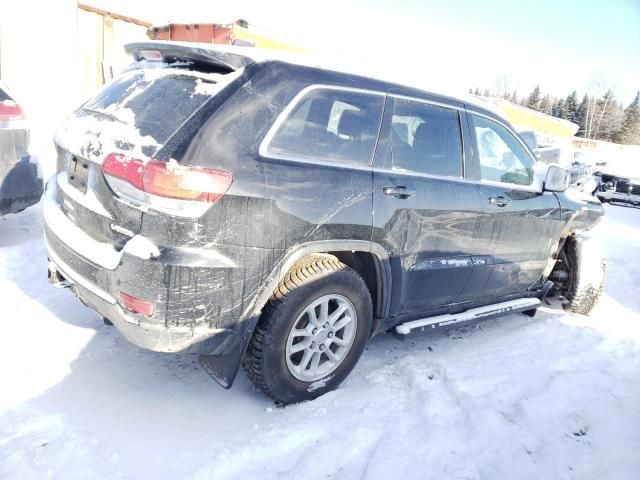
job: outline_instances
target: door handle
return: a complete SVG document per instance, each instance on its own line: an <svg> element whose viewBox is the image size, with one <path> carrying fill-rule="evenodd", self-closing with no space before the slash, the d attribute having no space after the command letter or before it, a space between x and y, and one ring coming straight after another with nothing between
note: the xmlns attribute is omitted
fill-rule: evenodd
<svg viewBox="0 0 640 480"><path fill-rule="evenodd" d="M508 199L502 196L496 196L494 197L489 197L489 203L492 205L498 206L499 207L503 207L507 206L510 202Z"/></svg>
<svg viewBox="0 0 640 480"><path fill-rule="evenodd" d="M395 187L383 187L383 194L386 195L393 196L400 199L406 199L414 195L415 197L416 191L412 189L408 189L407 187L403 186L399 186Z"/></svg>

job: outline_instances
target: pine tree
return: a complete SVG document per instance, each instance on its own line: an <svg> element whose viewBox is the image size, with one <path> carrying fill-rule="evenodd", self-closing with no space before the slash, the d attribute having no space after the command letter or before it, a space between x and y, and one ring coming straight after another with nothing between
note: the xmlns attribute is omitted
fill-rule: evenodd
<svg viewBox="0 0 640 480"><path fill-rule="evenodd" d="M587 125L586 123L588 119L587 116L589 105L589 98L587 94L585 94L577 110L576 123L580 126L576 134L577 136L586 137L587 131Z"/></svg>
<svg viewBox="0 0 640 480"><path fill-rule="evenodd" d="M518 91L514 90L511 95L509 99L511 102L516 104L518 103L518 99L517 92Z"/></svg>
<svg viewBox="0 0 640 480"><path fill-rule="evenodd" d="M613 137L613 140L618 143L627 144L633 144L640 145L640 91L639 91L632 102L624 111L624 118L620 128Z"/></svg>
<svg viewBox="0 0 640 480"><path fill-rule="evenodd" d="M481 94L479 87L476 87L475 91L474 92L475 95L480 96Z"/></svg>
<svg viewBox="0 0 640 480"><path fill-rule="evenodd" d="M542 99L540 103L540 107L539 108L541 112L546 114L551 115L552 111L552 102L551 98L549 94L546 94Z"/></svg>
<svg viewBox="0 0 640 480"><path fill-rule="evenodd" d="M551 114L555 117L565 119L567 119L567 113L566 104L564 99L557 99L554 103L552 107L552 111Z"/></svg>
<svg viewBox="0 0 640 480"><path fill-rule="evenodd" d="M534 110L540 110L540 93L541 95L540 87L541 86L537 85L536 86L529 96L527 102L527 107L530 108Z"/></svg>
<svg viewBox="0 0 640 480"><path fill-rule="evenodd" d="M572 93L567 96L565 103L566 114L568 120L574 123L578 123L578 99L577 92L575 89Z"/></svg>

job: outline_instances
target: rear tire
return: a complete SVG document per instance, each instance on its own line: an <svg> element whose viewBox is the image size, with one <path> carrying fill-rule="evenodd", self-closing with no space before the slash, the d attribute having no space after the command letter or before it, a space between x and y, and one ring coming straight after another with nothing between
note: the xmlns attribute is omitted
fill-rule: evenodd
<svg viewBox="0 0 640 480"><path fill-rule="evenodd" d="M313 399L338 387L357 363L371 331L372 319L372 305L370 293L363 279L353 270L331 256L315 256L299 261L283 278L265 307L251 340L243 363L244 369L248 376L259 389L280 403L287 404Z"/></svg>
<svg viewBox="0 0 640 480"><path fill-rule="evenodd" d="M597 239L569 237L565 242L564 251L569 278L562 293L567 301L564 305L565 310L575 313L589 315L597 303L604 289L606 269L606 263L601 253L600 245Z"/></svg>

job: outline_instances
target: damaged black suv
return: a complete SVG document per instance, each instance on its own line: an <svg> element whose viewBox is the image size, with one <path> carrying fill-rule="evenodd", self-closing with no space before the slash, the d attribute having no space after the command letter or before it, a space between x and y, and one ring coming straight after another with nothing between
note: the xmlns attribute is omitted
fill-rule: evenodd
<svg viewBox="0 0 640 480"><path fill-rule="evenodd" d="M587 314L598 299L604 280L604 262L586 233L604 213L599 201L567 190L567 171L537 164L531 151L505 120L480 106L412 88L272 57L258 50L146 41L126 46L137 62L67 119L56 134L57 174L48 181L43 208L51 283L71 287L80 300L111 322L130 342L153 351L198 353L203 366L223 387L230 387L241 364L255 385L283 404L313 398L337 387L353 368L371 335L393 330L402 336L414 328L433 327L514 312L533 313L552 286L569 310Z"/></svg>

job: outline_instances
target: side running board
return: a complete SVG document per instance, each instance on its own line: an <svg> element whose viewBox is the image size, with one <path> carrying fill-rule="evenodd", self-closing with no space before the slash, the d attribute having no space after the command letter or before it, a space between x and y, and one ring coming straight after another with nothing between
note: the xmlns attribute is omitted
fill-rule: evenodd
<svg viewBox="0 0 640 480"><path fill-rule="evenodd" d="M401 335L408 335L412 329L427 327L433 328L479 319L485 319L499 316L511 313L515 313L535 309L541 305L541 301L537 298L522 298L490 305L471 309L457 314L446 314L412 321L401 324L395 327L396 332Z"/></svg>

